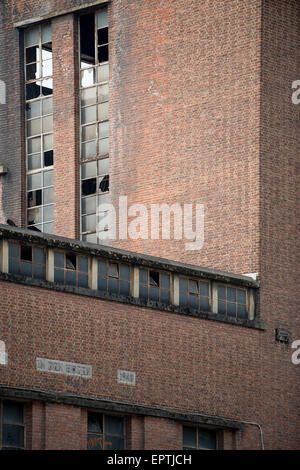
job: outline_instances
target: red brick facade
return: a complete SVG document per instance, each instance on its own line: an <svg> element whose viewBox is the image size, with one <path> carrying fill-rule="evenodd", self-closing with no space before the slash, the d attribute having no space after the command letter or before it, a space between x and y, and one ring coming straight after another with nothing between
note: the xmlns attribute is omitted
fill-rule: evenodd
<svg viewBox="0 0 300 470"><path fill-rule="evenodd" d="M5 342L9 355L8 366L1 367L1 386L61 394L65 397L58 403L45 397L29 400L26 406L26 448L31 449L86 449L87 410L94 407L68 402L67 394L141 406L201 413L242 424L240 429L217 428L218 447L226 449L261 449L260 424L266 449L299 449L299 367L291 362L291 342L300 338L300 328L297 298L296 251L299 190L296 179L299 163L299 105L292 104L292 81L299 79L300 8L297 0L202 1L194 0L125 2L111 0L109 4L110 84L109 118L110 126L110 197L117 207L120 195L128 196L128 204L179 203L204 203L205 221L204 247L197 251L186 251L182 240L116 240L113 247L239 274L258 273L259 291L256 312L263 328L250 328L154 309L0 280L0 340ZM31 22L43 17L52 18L54 81L54 151L55 235L78 239L80 235L78 24L76 9L96 1L65 0L44 2L4 0L0 5L0 78L7 84L7 104L0 106L0 163L8 167L8 175L0 175L1 223L11 218L19 227L26 227L23 45L21 22ZM133 449L182 449L182 420L153 414L126 413L126 447ZM35 367L36 356L93 365L93 376L91 380L38 372ZM134 370L137 376L136 386L120 385L116 379L117 369ZM290 334L290 345L275 342L275 328L285 328Z"/></svg>

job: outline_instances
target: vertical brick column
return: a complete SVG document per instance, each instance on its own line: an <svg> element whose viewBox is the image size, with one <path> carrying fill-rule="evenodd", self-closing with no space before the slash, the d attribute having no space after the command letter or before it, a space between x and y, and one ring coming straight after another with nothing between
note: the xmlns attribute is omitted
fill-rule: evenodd
<svg viewBox="0 0 300 470"><path fill-rule="evenodd" d="M82 419L81 408L77 407L60 404L48 404L46 405L45 422L45 450L80 450L82 445L82 435L84 431L82 428Z"/></svg>
<svg viewBox="0 0 300 470"><path fill-rule="evenodd" d="M34 401L27 406L26 415L26 449L31 450L43 450L45 447L45 407L43 403Z"/></svg>
<svg viewBox="0 0 300 470"><path fill-rule="evenodd" d="M178 450L182 449L182 429L181 424L173 420L168 419L145 416L144 421L145 442L144 447L147 450L157 449L158 450Z"/></svg>
<svg viewBox="0 0 300 470"><path fill-rule="evenodd" d="M142 416L131 416L129 425L126 427L127 443L126 447L127 449L138 450L144 449L144 417Z"/></svg>
<svg viewBox="0 0 300 470"><path fill-rule="evenodd" d="M71 14L54 19L52 23L54 89L53 100L54 142L54 192L55 196L54 221L54 234L74 238L78 237L79 231L79 172L78 157L79 153L78 114L77 100L78 94L78 60L77 56L78 32L76 20Z"/></svg>

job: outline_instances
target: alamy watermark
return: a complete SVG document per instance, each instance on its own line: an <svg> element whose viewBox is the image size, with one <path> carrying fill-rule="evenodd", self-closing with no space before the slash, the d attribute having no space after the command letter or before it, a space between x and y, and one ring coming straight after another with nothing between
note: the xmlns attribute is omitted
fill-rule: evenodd
<svg viewBox="0 0 300 470"><path fill-rule="evenodd" d="M96 231L99 241L103 240L125 240L129 239L134 240L172 240L185 240L185 250L198 250L202 248L204 243L204 204L182 204L176 203L169 205L165 203L159 204L150 204L149 208L145 204L137 203L128 206L128 201L127 196L120 196L117 210L112 203L107 203L99 205L97 209L98 222Z"/></svg>
<svg viewBox="0 0 300 470"><path fill-rule="evenodd" d="M296 349L297 350L293 352L292 357L292 363L295 365L299 365L300 363L300 340L296 340L291 344L292 349Z"/></svg>
<svg viewBox="0 0 300 470"><path fill-rule="evenodd" d="M296 90L292 93L292 103L296 105L300 104L300 80L295 80L292 84L292 89Z"/></svg>
<svg viewBox="0 0 300 470"><path fill-rule="evenodd" d="M4 81L2 80L0 80L0 105L2 105L6 104L6 85Z"/></svg>

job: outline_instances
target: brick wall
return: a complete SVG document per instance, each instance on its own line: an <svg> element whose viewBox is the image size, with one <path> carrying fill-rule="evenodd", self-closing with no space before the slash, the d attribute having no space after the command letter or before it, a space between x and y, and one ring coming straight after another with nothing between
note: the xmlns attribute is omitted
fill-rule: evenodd
<svg viewBox="0 0 300 470"><path fill-rule="evenodd" d="M260 197L260 231L261 235L260 264L261 287L260 292L262 314L268 325L268 331L264 338L263 349L262 374L270 379L263 382L262 395L273 397L272 413L265 409L266 421L273 426L281 446L290 445L290 437L299 418L299 395L296 399L300 385L299 366L291 364L292 348L279 344L274 345L274 329L279 327L284 328L291 332L291 341L300 339L298 272L296 249L298 236L299 206L299 184L297 178L299 174L300 122L300 105L292 104L292 82L300 77L299 63L300 5L298 1L289 0L285 2L277 1L263 1L262 22L262 77L261 118ZM282 417L282 409L286 411Z"/></svg>
<svg viewBox="0 0 300 470"><path fill-rule="evenodd" d="M125 2L113 0L109 7L110 29L110 53L111 197L116 203L119 195L128 195L128 203L203 203L205 207L205 248L196 252L186 252L182 243L173 241L117 241L115 246L210 267L241 273L260 272L259 313L266 327L264 332L112 303L60 293L4 283L1 287L1 334L15 363L3 371L3 379L7 384L66 391L82 390L110 398L172 406L261 423L267 448L300 448L297 434L299 375L291 360L291 347L274 342L274 328L283 327L291 332L292 340L300 338L300 327L297 315L295 248L298 192L296 181L299 141L299 107L291 103L291 83L299 78L299 2L295 0L249 1L228 0L200 2L196 0ZM25 219L24 179L24 147L22 73L22 40L12 23L82 4L78 1L5 1L0 3L0 78L7 84L7 104L0 106L0 162L9 168L9 174L1 177L2 220L9 218L23 226ZM77 98L69 83L76 85L76 28L70 15L54 20L54 70L58 72L54 110L56 234L78 237L78 184L78 115L73 116ZM91 363L96 374L91 382L36 373L35 356ZM236 438L237 448L260 447L258 428L247 426ZM116 370L120 368L137 370L138 381L136 388L116 384ZM133 443L144 440L141 423L137 421ZM96 363L94 355L100 351L102 360ZM80 420L74 410L72 419ZM37 409L36 420L42 419Z"/></svg>
<svg viewBox="0 0 300 470"><path fill-rule="evenodd" d="M76 54L77 50L78 32L77 23L73 15L65 15L52 22L53 39L53 56L55 57L53 74L54 78L53 110L54 136L54 192L55 196L54 217L55 224L54 233L71 238L79 238L79 232L79 141L78 112L77 108L78 102L78 71L78 59Z"/></svg>

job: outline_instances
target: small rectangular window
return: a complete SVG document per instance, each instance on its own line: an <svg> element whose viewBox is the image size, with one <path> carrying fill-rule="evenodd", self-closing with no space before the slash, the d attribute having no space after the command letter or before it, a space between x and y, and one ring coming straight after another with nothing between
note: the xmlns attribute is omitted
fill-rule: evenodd
<svg viewBox="0 0 300 470"><path fill-rule="evenodd" d="M107 415L92 412L88 412L87 441L87 450L123 450L125 441L124 430L124 418L119 416Z"/></svg>
<svg viewBox="0 0 300 470"><path fill-rule="evenodd" d="M0 450L10 450L25 449L25 435L24 412L24 404L12 401L1 401L0 403L1 411L0 409L1 430L0 437L1 435Z"/></svg>
<svg viewBox="0 0 300 470"><path fill-rule="evenodd" d="M102 260L98 260L98 290L127 297L130 296L130 268L128 265L121 263L116 263Z"/></svg>
<svg viewBox="0 0 300 470"><path fill-rule="evenodd" d="M214 450L217 448L216 443L216 431L209 430L207 429L194 426L183 426L183 450Z"/></svg>
<svg viewBox="0 0 300 470"><path fill-rule="evenodd" d="M139 269L139 289L140 291L139 296L141 299L154 301L159 302L166 304L170 304L170 276L169 274L157 271L143 269Z"/></svg>
<svg viewBox="0 0 300 470"><path fill-rule="evenodd" d="M45 279L45 248L39 247L28 245L20 244L13 242L9 242L9 273L22 275L26 277L43 280Z"/></svg>
<svg viewBox="0 0 300 470"><path fill-rule="evenodd" d="M179 279L179 305L182 307L187 307L194 310L201 311L210 311L210 287L209 282L181 277Z"/></svg>
<svg viewBox="0 0 300 470"><path fill-rule="evenodd" d="M230 286L222 285L221 284L217 286L218 300L218 313L227 317L245 319L248 317L247 306L247 290L243 288L238 288Z"/></svg>
<svg viewBox="0 0 300 470"><path fill-rule="evenodd" d="M77 255L73 253L67 253L59 251L54 251L54 282L72 286L88 288L88 258L85 256Z"/></svg>

